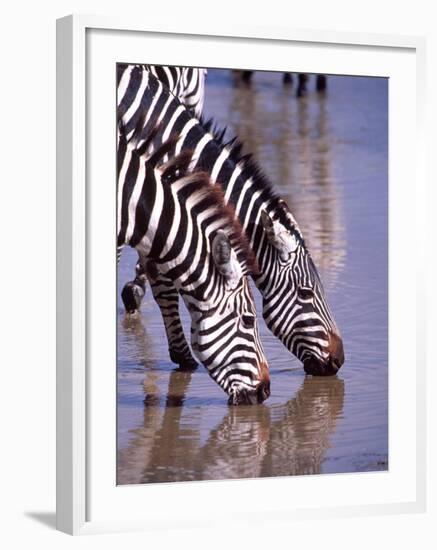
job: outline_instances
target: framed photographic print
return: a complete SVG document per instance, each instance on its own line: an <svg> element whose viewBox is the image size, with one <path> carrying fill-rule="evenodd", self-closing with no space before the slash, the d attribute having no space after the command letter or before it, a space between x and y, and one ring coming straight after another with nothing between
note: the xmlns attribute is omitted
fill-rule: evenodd
<svg viewBox="0 0 437 550"><path fill-rule="evenodd" d="M424 256L418 236L425 197L422 150L424 40L412 37L370 36L277 29L181 29L96 17L71 16L58 21L57 56L58 311L57 330L57 528L72 534L112 530L211 525L227 520L252 521L423 510L425 505L425 376L423 291Z"/></svg>

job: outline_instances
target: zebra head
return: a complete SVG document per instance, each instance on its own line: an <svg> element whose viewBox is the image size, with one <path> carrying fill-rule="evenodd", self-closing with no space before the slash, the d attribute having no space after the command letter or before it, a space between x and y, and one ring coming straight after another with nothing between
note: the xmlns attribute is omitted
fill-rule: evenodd
<svg viewBox="0 0 437 550"><path fill-rule="evenodd" d="M261 217L266 242L262 260L260 286L263 293L263 316L269 328L295 356L303 362L305 373L313 375L335 375L344 362L343 343L338 329L326 300L323 286L316 268L302 237L299 227L284 201L279 201L271 211L262 210Z"/></svg>
<svg viewBox="0 0 437 550"><path fill-rule="evenodd" d="M191 343L194 352L198 359L207 369L210 375L229 396L228 404L233 405L262 403L270 394L270 385L269 370L260 339L258 328L255 305L249 284L247 267L240 263L236 247L232 246L230 236L222 229L211 235L211 266L208 284L193 295L186 295L185 300L192 317Z"/></svg>

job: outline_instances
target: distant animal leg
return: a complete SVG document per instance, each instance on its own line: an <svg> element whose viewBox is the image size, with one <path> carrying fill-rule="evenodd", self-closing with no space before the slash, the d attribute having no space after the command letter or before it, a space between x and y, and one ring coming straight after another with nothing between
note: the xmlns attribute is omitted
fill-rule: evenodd
<svg viewBox="0 0 437 550"><path fill-rule="evenodd" d="M299 73L298 76L298 80L297 97L302 97L306 95L307 93L307 87L306 87L308 79L308 75L304 73Z"/></svg>
<svg viewBox="0 0 437 550"><path fill-rule="evenodd" d="M320 92L322 92L326 90L327 84L327 79L325 75L319 74L316 78L316 90Z"/></svg>

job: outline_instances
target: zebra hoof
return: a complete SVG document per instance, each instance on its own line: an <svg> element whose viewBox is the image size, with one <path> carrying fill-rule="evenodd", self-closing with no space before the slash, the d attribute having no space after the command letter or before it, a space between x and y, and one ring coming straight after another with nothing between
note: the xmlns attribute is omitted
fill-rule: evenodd
<svg viewBox="0 0 437 550"><path fill-rule="evenodd" d="M170 360L174 363L178 365L178 370L185 371L191 371L196 369L198 365L196 361L192 357L183 355L176 351L169 350Z"/></svg>

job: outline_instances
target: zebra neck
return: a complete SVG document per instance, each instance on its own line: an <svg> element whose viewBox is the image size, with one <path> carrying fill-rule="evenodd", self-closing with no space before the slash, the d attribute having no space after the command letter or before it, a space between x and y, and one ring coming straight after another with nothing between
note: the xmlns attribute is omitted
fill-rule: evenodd
<svg viewBox="0 0 437 550"><path fill-rule="evenodd" d="M212 183L218 183L222 188L225 202L233 206L260 267L264 262L262 257L264 234L260 216L262 210L273 211L278 200L269 182L252 160L241 155L241 146L233 140L226 143L224 139L224 133L219 134L208 125L204 127L156 77L146 69L136 66L126 71L121 78L118 90L118 115L122 118L128 134L133 131L142 117L144 122L143 136L148 135L154 129L158 128L153 141L153 147L159 146L172 135L179 135L174 153L189 150L193 155L192 168L199 167L209 174Z"/></svg>

